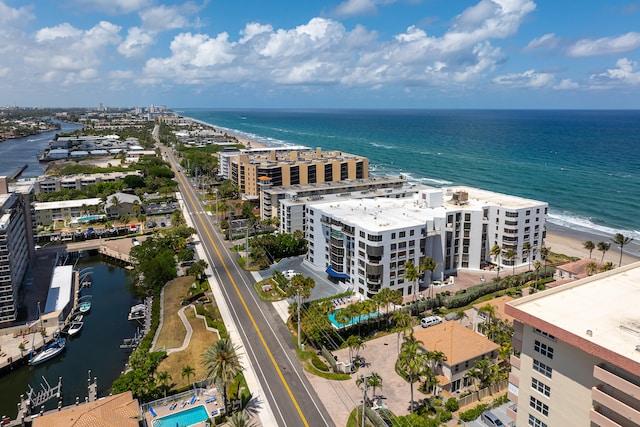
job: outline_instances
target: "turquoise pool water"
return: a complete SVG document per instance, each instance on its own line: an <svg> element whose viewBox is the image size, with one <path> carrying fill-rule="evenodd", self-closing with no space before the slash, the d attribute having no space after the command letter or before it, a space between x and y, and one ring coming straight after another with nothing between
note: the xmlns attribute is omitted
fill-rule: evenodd
<svg viewBox="0 0 640 427"><path fill-rule="evenodd" d="M105 216L103 215L92 215L83 217L77 219L78 222L88 222L97 220L104 219Z"/></svg>
<svg viewBox="0 0 640 427"><path fill-rule="evenodd" d="M187 410L168 415L153 421L153 427L186 427L207 420L209 417L206 408L202 405L191 408Z"/></svg>
<svg viewBox="0 0 640 427"><path fill-rule="evenodd" d="M336 313L340 310L336 310L328 314L328 317L334 327L338 329L343 328L347 326L351 326L363 321L368 320L366 319L377 317L377 312L373 312L368 314L360 315L353 318L347 323L341 323L336 320Z"/></svg>

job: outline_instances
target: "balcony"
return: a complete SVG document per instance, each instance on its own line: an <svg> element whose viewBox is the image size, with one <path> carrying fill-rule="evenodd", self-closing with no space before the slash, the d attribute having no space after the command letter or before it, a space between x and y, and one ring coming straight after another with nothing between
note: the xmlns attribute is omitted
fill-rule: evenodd
<svg viewBox="0 0 640 427"><path fill-rule="evenodd" d="M608 371L601 365L595 365L593 373L594 378L634 398L635 399L640 401L640 387L615 374Z"/></svg>
<svg viewBox="0 0 640 427"><path fill-rule="evenodd" d="M630 421L635 425L640 425L640 412L636 409L605 393L599 387L592 387L592 399L594 403L594 407L597 407L596 403L605 407L617 414L623 419Z"/></svg>
<svg viewBox="0 0 640 427"><path fill-rule="evenodd" d="M377 265L381 263L382 259L382 257L378 257L370 256L367 261L368 263Z"/></svg>
<svg viewBox="0 0 640 427"><path fill-rule="evenodd" d="M381 283L381 276L377 275L378 276L368 275L366 279L367 281L367 286L370 288L372 288L376 286L377 284L379 288L379 286Z"/></svg>

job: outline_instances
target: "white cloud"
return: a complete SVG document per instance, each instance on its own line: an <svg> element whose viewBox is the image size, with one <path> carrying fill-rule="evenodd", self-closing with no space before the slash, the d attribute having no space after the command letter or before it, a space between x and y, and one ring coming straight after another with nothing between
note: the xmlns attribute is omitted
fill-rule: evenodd
<svg viewBox="0 0 640 427"><path fill-rule="evenodd" d="M556 47L557 43L557 39L555 33L549 33L537 38L531 40L525 48L524 51L531 51L541 49L545 49L552 48Z"/></svg>
<svg viewBox="0 0 640 427"><path fill-rule="evenodd" d="M118 47L118 52L128 58L142 56L154 42L154 38L152 34L148 33L137 27L131 27L128 31L127 37Z"/></svg>
<svg viewBox="0 0 640 427"><path fill-rule="evenodd" d="M43 28L36 32L35 39L39 43L58 39L77 38L82 34L82 30L75 28L71 24L67 23L63 23L54 27L47 27Z"/></svg>
<svg viewBox="0 0 640 427"><path fill-rule="evenodd" d="M184 28L190 25L188 18L183 13L180 7L168 7L164 5L141 11L139 14L142 22L142 26L145 30L159 32L174 29Z"/></svg>
<svg viewBox="0 0 640 427"><path fill-rule="evenodd" d="M113 14L128 14L139 10L151 4L151 0L73 0L79 7L92 9L102 11Z"/></svg>
<svg viewBox="0 0 640 427"><path fill-rule="evenodd" d="M559 83L553 86L553 89L560 90L568 90L579 89L580 85L572 80L570 79L562 79Z"/></svg>
<svg viewBox="0 0 640 427"><path fill-rule="evenodd" d="M335 14L339 16L371 15L377 13L377 4L381 2L374 0L348 0L338 5L335 10Z"/></svg>
<svg viewBox="0 0 640 427"><path fill-rule="evenodd" d="M577 57L593 56L600 55L625 53L640 47L640 33L630 32L623 35L615 37L606 37L593 40L589 39L584 39L580 40L568 48L567 52L568 56Z"/></svg>
<svg viewBox="0 0 640 427"><path fill-rule="evenodd" d="M247 42L257 36L264 34L273 32L273 27L270 25L265 25L258 23L253 22L246 24L245 29L240 31L240 33L243 37L240 39L240 43L243 44Z"/></svg>
<svg viewBox="0 0 640 427"><path fill-rule="evenodd" d="M618 84L622 83L635 86L640 84L640 70L638 70L638 62L629 60L628 58L621 58L616 63L616 68L611 68L602 73L592 75L591 80L597 83L610 84Z"/></svg>
<svg viewBox="0 0 640 427"><path fill-rule="evenodd" d="M531 69L519 74L515 73L498 76L493 79L493 82L499 85L512 87L540 88L552 86L555 78L553 74L549 73L541 73Z"/></svg>
<svg viewBox="0 0 640 427"><path fill-rule="evenodd" d="M12 28L25 23L32 20L34 17L30 11L31 8L27 7L13 8L7 5L4 1L0 0L0 33L5 31L7 27Z"/></svg>

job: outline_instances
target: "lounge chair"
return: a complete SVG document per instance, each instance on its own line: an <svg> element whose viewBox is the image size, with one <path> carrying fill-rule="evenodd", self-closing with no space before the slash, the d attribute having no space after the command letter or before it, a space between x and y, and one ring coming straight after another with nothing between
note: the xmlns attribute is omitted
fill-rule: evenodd
<svg viewBox="0 0 640 427"><path fill-rule="evenodd" d="M211 403L217 401L217 398L216 397L212 397L207 399L206 398L205 403Z"/></svg>
<svg viewBox="0 0 640 427"><path fill-rule="evenodd" d="M153 408L153 407L150 406L149 408L149 412L153 417L157 417L157 413L156 412Z"/></svg>
<svg viewBox="0 0 640 427"><path fill-rule="evenodd" d="M180 407L181 409L185 407L188 402L186 400L182 402L181 401Z"/></svg>
<svg viewBox="0 0 640 427"><path fill-rule="evenodd" d="M197 398L197 396L196 395L192 396L192 397L190 401L190 403L192 406L195 402Z"/></svg>
<svg viewBox="0 0 640 427"><path fill-rule="evenodd" d="M169 410L172 411L176 408L177 404L177 402L174 402L170 405Z"/></svg>

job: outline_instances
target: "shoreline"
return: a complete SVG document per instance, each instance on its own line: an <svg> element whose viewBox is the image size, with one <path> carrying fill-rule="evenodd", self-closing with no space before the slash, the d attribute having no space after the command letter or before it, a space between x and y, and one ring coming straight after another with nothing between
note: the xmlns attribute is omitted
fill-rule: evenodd
<svg viewBox="0 0 640 427"><path fill-rule="evenodd" d="M593 241L596 245L600 242L606 242L611 243L611 248L604 254L604 262L610 261L616 266L618 266L620 255L619 247L611 241L611 236L606 236L594 230L586 231L582 229L576 229L554 223L547 219L546 224L547 233L543 243L553 252L560 253L571 257L588 258L589 254L587 250L583 248L583 243L588 240ZM252 148L271 148L271 145L253 140L239 135L231 130L222 131L214 125L200 120L185 116L201 125L209 127L221 135L227 134L232 136L237 139L239 143ZM640 242L634 241L624 247L622 262L623 265L640 260ZM602 252L594 249L591 257L598 262L602 259Z"/></svg>

